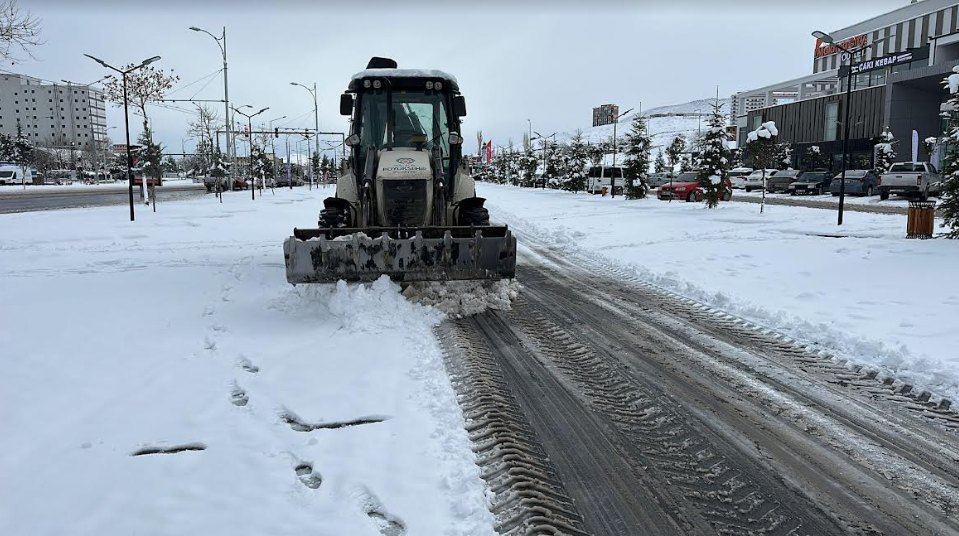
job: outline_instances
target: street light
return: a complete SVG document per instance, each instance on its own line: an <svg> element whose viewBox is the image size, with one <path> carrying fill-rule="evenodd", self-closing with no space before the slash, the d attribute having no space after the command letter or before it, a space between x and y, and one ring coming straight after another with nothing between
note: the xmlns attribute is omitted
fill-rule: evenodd
<svg viewBox="0 0 959 536"><path fill-rule="evenodd" d="M231 143L233 136L230 115L230 106L228 96L228 73L227 54L225 26L222 28L222 37L217 37L208 31L191 25L189 29L193 31L205 33L214 39L220 48L223 60L224 96L226 136L227 153L228 159L231 163L231 174L236 166L235 144Z"/></svg>
<svg viewBox="0 0 959 536"><path fill-rule="evenodd" d="M127 74L144 67L156 61L161 59L160 56L154 56L143 61L139 64L127 70L120 69L108 64L105 61L88 54L83 55L102 65L104 67L113 70L121 75L122 81L124 112L126 144L127 169L129 196L130 221L135 221L133 193L132 157L130 145L130 137L128 111L127 78ZM146 179L144 176L143 181L144 191L146 188Z"/></svg>
<svg viewBox="0 0 959 536"><path fill-rule="evenodd" d="M275 147L275 136L271 136L271 145L273 168L273 177L274 183L276 182L277 172L276 160ZM269 121L269 131L273 131L273 122L279 120L284 119L288 116L285 115L280 117L273 119ZM290 184L290 189L292 189L292 181Z"/></svg>
<svg viewBox="0 0 959 536"><path fill-rule="evenodd" d="M303 88L310 92L313 97L314 105L315 129L317 140L317 145L319 140L318 117L317 97L316 90L316 84L314 81L312 89L302 84L295 82L290 82L290 85L304 87ZM310 154L310 190L312 189L313 181L313 175L312 154ZM307 149L309 154L309 140ZM318 146L317 151L318 153Z"/></svg>
<svg viewBox="0 0 959 536"><path fill-rule="evenodd" d="M851 107L850 104L852 76L852 52L836 42L832 36L826 33L819 31L814 31L811 35L824 43L834 46L846 54L848 58L846 88L846 93L844 101L844 112L842 154L840 190L840 196L837 225L842 225L843 221L845 188L845 177L847 165L847 152L850 124L849 116ZM869 44L863 46L861 50L868 48L886 39L882 38L876 40Z"/></svg>
<svg viewBox="0 0 959 536"><path fill-rule="evenodd" d="M234 107L233 111L242 115L248 119L248 130L250 146L249 157L248 156L249 162L248 163L250 170L251 179L254 183L254 184L250 185L251 195L251 199L255 200L255 179L252 175L252 148L253 144L252 137L252 118L270 109L266 107L253 114L247 114ZM244 105L239 108L252 108L252 105Z"/></svg>
<svg viewBox="0 0 959 536"><path fill-rule="evenodd" d="M534 131L532 132L537 135L537 138L531 138L530 140L531 142L538 139L543 139L543 151L544 155L543 162L543 174L544 182L543 189L545 189L546 185L545 179L547 167L547 146L546 139L553 138L554 144L557 131L549 135L545 136L538 132ZM535 177L534 179L534 188L535 186Z"/></svg>
<svg viewBox="0 0 959 536"><path fill-rule="evenodd" d="M615 198L615 172L617 149L617 130L618 120L632 111L633 107L615 117L613 123L614 128L613 137L613 154L612 169L610 170L611 184L610 186L611 190L612 198Z"/></svg>

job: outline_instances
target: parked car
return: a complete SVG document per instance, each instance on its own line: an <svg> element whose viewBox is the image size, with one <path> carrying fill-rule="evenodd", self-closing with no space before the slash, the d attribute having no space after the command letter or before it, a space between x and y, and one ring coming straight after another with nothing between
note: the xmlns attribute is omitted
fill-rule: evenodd
<svg viewBox="0 0 959 536"><path fill-rule="evenodd" d="M806 171L801 173L795 182L791 183L788 187L790 195L804 195L808 194L817 195L821 195L829 190L829 187L832 181L832 173L827 171Z"/></svg>
<svg viewBox="0 0 959 536"><path fill-rule="evenodd" d="M16 165L0 165L0 183L5 185L14 184L22 185L26 183L32 183L33 179L31 170L27 169L25 174L21 167Z"/></svg>
<svg viewBox="0 0 959 536"><path fill-rule="evenodd" d="M293 186L300 186L304 185L303 179L298 176L292 174L289 180L285 174L282 174L277 178L275 183L276 187L289 187L291 181L293 184Z"/></svg>
<svg viewBox="0 0 959 536"><path fill-rule="evenodd" d="M250 188L250 184L248 179L244 177L238 177L233 180L232 189L233 191L242 190L246 190Z"/></svg>
<svg viewBox="0 0 959 536"><path fill-rule="evenodd" d="M147 177L146 182L147 186L162 186L163 184L162 178ZM134 175L133 182L134 186L141 186L143 183L143 175Z"/></svg>
<svg viewBox="0 0 959 536"><path fill-rule="evenodd" d="M752 168L739 167L741 168L735 168L728 173L728 177L734 189L745 189L746 178L753 172Z"/></svg>
<svg viewBox="0 0 959 536"><path fill-rule="evenodd" d="M879 177L874 170L858 170L847 170L845 174L845 194L855 195L872 196L878 189L879 181ZM839 196L842 183L842 174L837 174L833 179L829 188L830 193L834 196Z"/></svg>
<svg viewBox="0 0 959 536"><path fill-rule="evenodd" d="M894 164L887 173L882 174L879 178L878 188L881 199L886 200L892 194L904 196L917 197L925 199L932 195L938 195L941 188L942 177L931 163L925 162L903 162Z"/></svg>
<svg viewBox="0 0 959 536"><path fill-rule="evenodd" d="M761 190L764 188L763 177L763 170L755 170L747 176L744 187L747 193L753 190ZM765 174L766 182L779 171L778 170L770 169L766 169Z"/></svg>
<svg viewBox="0 0 959 536"><path fill-rule="evenodd" d="M608 191L615 179L615 195L621 195L623 190L624 180L624 169L620 166L591 166L588 171L587 186L587 191L592 194L597 194L602 192L602 188L606 187Z"/></svg>
<svg viewBox="0 0 959 536"><path fill-rule="evenodd" d="M537 176L534 180L533 183L533 187L536 188L540 188L545 189L547 182L548 182L546 178L541 176Z"/></svg>
<svg viewBox="0 0 959 536"><path fill-rule="evenodd" d="M663 172L658 173L653 173L649 175L647 180L650 188L656 188L664 184L668 184L670 180L676 177L676 173Z"/></svg>
<svg viewBox="0 0 959 536"><path fill-rule="evenodd" d="M704 199L705 193L698 179L698 173L694 172L685 172L678 175L671 183L667 183L661 186L657 190L657 198L661 200L680 199L689 202L695 202ZM723 202L731 199L731 185L728 177L726 180L727 191L722 198Z"/></svg>
<svg viewBox="0 0 959 536"><path fill-rule="evenodd" d="M773 177L767 177L766 184L767 192L772 193L785 193L789 191L789 185L798 180L802 172L798 170L790 169L777 171Z"/></svg>

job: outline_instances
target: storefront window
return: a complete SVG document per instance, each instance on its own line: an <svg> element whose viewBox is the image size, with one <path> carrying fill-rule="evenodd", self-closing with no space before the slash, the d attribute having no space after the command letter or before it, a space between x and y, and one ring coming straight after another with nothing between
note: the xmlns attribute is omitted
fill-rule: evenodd
<svg viewBox="0 0 959 536"><path fill-rule="evenodd" d="M869 73L861 73L854 76L855 80L853 88L856 89L860 89L869 87Z"/></svg>
<svg viewBox="0 0 959 536"><path fill-rule="evenodd" d="M885 73L884 69L881 69L870 72L870 87L874 86L883 85L885 82Z"/></svg>
<svg viewBox="0 0 959 536"><path fill-rule="evenodd" d="M837 138L837 131L839 107L839 102L826 103L825 109L824 134L824 141L835 141Z"/></svg>

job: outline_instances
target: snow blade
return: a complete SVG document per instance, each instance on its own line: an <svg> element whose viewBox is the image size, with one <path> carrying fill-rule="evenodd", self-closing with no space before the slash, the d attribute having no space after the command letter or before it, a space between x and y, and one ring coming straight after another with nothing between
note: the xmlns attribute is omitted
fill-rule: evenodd
<svg viewBox="0 0 959 536"><path fill-rule="evenodd" d="M285 241L284 248L287 281L292 284L336 282L341 279L348 281L373 281L386 274L395 282L514 279L516 260L516 241L506 226L489 226L475 227L456 227L388 228L348 228L294 229L294 235Z"/></svg>

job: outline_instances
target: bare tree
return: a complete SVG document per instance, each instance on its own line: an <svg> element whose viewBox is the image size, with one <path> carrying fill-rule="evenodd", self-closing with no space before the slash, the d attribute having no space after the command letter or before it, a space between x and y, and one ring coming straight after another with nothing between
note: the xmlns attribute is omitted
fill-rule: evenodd
<svg viewBox="0 0 959 536"><path fill-rule="evenodd" d="M17 5L17 0L0 0L0 59L14 63L18 61L15 55L17 51L22 51L32 58L31 48L44 44L40 37L40 20L29 13L22 13Z"/></svg>
<svg viewBox="0 0 959 536"><path fill-rule="evenodd" d="M197 114L196 119L190 122L188 128L188 135L197 140L195 156L188 161L190 169L202 174L206 174L213 164L213 148L216 133L223 125L217 112L211 106L204 104L197 104Z"/></svg>
<svg viewBox="0 0 959 536"><path fill-rule="evenodd" d="M147 66L131 72L126 76L127 84L127 93L129 102L143 118L144 130L149 130L147 105L162 100L165 94L180 78L172 73L168 75L162 70L151 66ZM104 84L104 98L114 104L123 105L124 99L122 76L112 79ZM137 64L130 64L121 68L125 71L133 68Z"/></svg>

